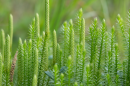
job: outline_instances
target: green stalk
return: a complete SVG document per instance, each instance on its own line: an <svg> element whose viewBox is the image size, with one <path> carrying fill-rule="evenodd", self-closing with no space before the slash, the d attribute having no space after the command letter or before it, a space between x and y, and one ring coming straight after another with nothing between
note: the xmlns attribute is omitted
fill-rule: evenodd
<svg viewBox="0 0 130 86"><path fill-rule="evenodd" d="M67 52L68 48L67 50L68 45L66 44L68 44L67 40L68 42L67 37L67 22L64 22L63 27L64 25L64 54L63 61L63 65L66 65L67 57Z"/></svg>
<svg viewBox="0 0 130 86"><path fill-rule="evenodd" d="M68 86L71 86L71 82L72 72L72 60L70 55L68 58Z"/></svg>
<svg viewBox="0 0 130 86"><path fill-rule="evenodd" d="M112 72L112 61L111 54L111 50L109 50L108 53L109 58L108 61L108 73L111 74Z"/></svg>
<svg viewBox="0 0 130 86"><path fill-rule="evenodd" d="M60 58L61 66L63 66L63 62L62 55L62 50L60 48ZM61 67L60 66L60 68L61 68Z"/></svg>
<svg viewBox="0 0 130 86"><path fill-rule="evenodd" d="M28 86L31 86L31 82L32 84L31 80L33 80L30 78L32 78L30 73L32 72L31 68L32 70L32 58L31 60L32 56L32 40L30 38L28 45Z"/></svg>
<svg viewBox="0 0 130 86"><path fill-rule="evenodd" d="M45 38L45 32L43 30L42 37L43 41Z"/></svg>
<svg viewBox="0 0 130 86"><path fill-rule="evenodd" d="M36 13L35 18L36 20L35 21L36 33L36 37L40 36L40 27L39 23L40 25L39 20L39 15L40 14Z"/></svg>
<svg viewBox="0 0 130 86"><path fill-rule="evenodd" d="M24 86L27 86L28 84L28 80L27 82L28 76L28 57L27 53L28 55L27 50L27 44L25 39L23 46L24 51L23 49L24 56L23 54L24 58L23 56L24 60Z"/></svg>
<svg viewBox="0 0 130 86"><path fill-rule="evenodd" d="M60 46L61 45L57 44L56 53L56 60L59 67L58 67L60 70L61 66L61 56L60 53L61 55L60 50L61 52Z"/></svg>
<svg viewBox="0 0 130 86"><path fill-rule="evenodd" d="M83 49L85 49L85 20L86 19L82 18L81 22L81 26L80 39L80 44L82 41Z"/></svg>
<svg viewBox="0 0 130 86"><path fill-rule="evenodd" d="M81 82L83 82L84 72L85 64L85 60L86 50L83 51L83 52L82 65L82 71L81 78Z"/></svg>
<svg viewBox="0 0 130 86"><path fill-rule="evenodd" d="M18 86L19 86L23 85L24 79L24 60L23 53L24 55L23 50L23 46L21 38L19 38L19 42L18 53L18 61L17 59L18 63L18 79L17 83L18 81Z"/></svg>
<svg viewBox="0 0 130 86"><path fill-rule="evenodd" d="M37 77L38 76L34 75L32 83L32 86L37 86Z"/></svg>
<svg viewBox="0 0 130 86"><path fill-rule="evenodd" d="M111 77L112 81L113 84L114 81L114 77L113 79L114 75L114 68L113 70L114 66L113 68L114 62L114 58L113 60L114 54L114 40L115 36L114 32L115 34L115 29L113 25L111 32L111 47L110 58L111 59L110 62L109 66L110 64L110 69L111 73L109 73Z"/></svg>
<svg viewBox="0 0 130 86"><path fill-rule="evenodd" d="M107 86L111 86L111 79L109 74L108 73L106 77L107 79Z"/></svg>
<svg viewBox="0 0 130 86"><path fill-rule="evenodd" d="M2 56L0 52L0 86L2 86Z"/></svg>
<svg viewBox="0 0 130 86"><path fill-rule="evenodd" d="M69 43L70 47L69 45L69 51L72 59L72 63L73 65L74 57L74 33L73 24L72 20L69 21L70 29L70 38Z"/></svg>
<svg viewBox="0 0 130 86"><path fill-rule="evenodd" d="M105 67L107 67L108 63L108 33L106 31L105 35L106 33L105 38ZM107 73L107 71L108 70L104 69L105 73Z"/></svg>
<svg viewBox="0 0 130 86"><path fill-rule="evenodd" d="M113 56L113 52L114 48L113 50L114 41L114 37L115 29L113 25L112 30L111 35L112 33L111 40L111 58Z"/></svg>
<svg viewBox="0 0 130 86"><path fill-rule="evenodd" d="M92 68L90 68L91 70L90 69L92 77L92 82L94 79L94 83L91 85L98 85L98 82L100 78L100 73L98 71L98 55L97 57L98 53L98 49L96 44L95 49L94 58L93 62L90 67Z"/></svg>
<svg viewBox="0 0 130 86"><path fill-rule="evenodd" d="M95 53L94 55L95 51L95 49L97 45L97 41L99 33L99 29L97 29L97 17L96 19L95 17L94 22L92 26L90 26L89 30L90 28L91 41L91 57L90 55L91 59L90 57L90 63L92 63L94 58Z"/></svg>
<svg viewBox="0 0 130 86"><path fill-rule="evenodd" d="M35 60L34 65L35 63L34 68L34 72L33 79L32 86L37 86L37 82L38 72L38 49L36 47L34 55L35 59L34 57Z"/></svg>
<svg viewBox="0 0 130 86"><path fill-rule="evenodd" d="M6 77L6 85L8 86L9 85L9 81L10 71L10 38L9 34L6 38L5 42L4 51L4 65Z"/></svg>
<svg viewBox="0 0 130 86"><path fill-rule="evenodd" d="M105 21L104 19L102 25L102 29L101 36L102 34L101 39L101 43L99 56L98 69L99 73L100 71L101 64L102 54L103 46L104 42L104 38L105 28L106 24L105 26Z"/></svg>
<svg viewBox="0 0 130 86"><path fill-rule="evenodd" d="M58 67L56 63L54 66L54 85L57 86L59 85L57 84L58 82Z"/></svg>
<svg viewBox="0 0 130 86"><path fill-rule="evenodd" d="M77 45L76 58L76 62L75 69L76 67L75 76L76 81L77 81L78 73L78 69L79 57L80 53L78 52L80 52L79 47L79 45Z"/></svg>
<svg viewBox="0 0 130 86"><path fill-rule="evenodd" d="M88 64L86 67L86 85L89 86L91 83L90 72L91 74L90 70L90 66Z"/></svg>
<svg viewBox="0 0 130 86"><path fill-rule="evenodd" d="M57 44L57 40L56 31L54 29L53 34L53 66L57 61L56 52Z"/></svg>
<svg viewBox="0 0 130 86"><path fill-rule="evenodd" d="M118 44L115 44L115 77L117 75L118 69Z"/></svg>
<svg viewBox="0 0 130 86"><path fill-rule="evenodd" d="M106 68L108 68L108 33L106 31L105 35L105 39L104 37L105 41L105 48L104 52L105 50L104 55L105 53L104 57L106 57L104 59L105 63L103 67L103 70L105 75L109 72L108 71ZM104 84L102 85L106 85L107 84L106 79L106 78L104 75L103 82Z"/></svg>
<svg viewBox="0 0 130 86"><path fill-rule="evenodd" d="M34 65L35 63L34 68L34 76L35 74L37 78L38 74L38 49L36 47L35 52L34 56L35 54L34 58L35 56L34 60L35 59Z"/></svg>
<svg viewBox="0 0 130 86"><path fill-rule="evenodd" d="M10 35L9 33L10 37L10 50L11 48L12 49L12 45L13 37L13 18L12 14L10 14L9 23L9 31ZM12 50L11 50L11 51L12 51Z"/></svg>
<svg viewBox="0 0 130 86"><path fill-rule="evenodd" d="M36 33L35 24L35 18L34 18L30 26L29 31L29 38L32 39L32 43L33 41L36 37Z"/></svg>
<svg viewBox="0 0 130 86"><path fill-rule="evenodd" d="M31 56L32 55L30 60L31 62L31 67L32 65L30 74L31 78L30 77L31 81L32 81L32 80L34 73L34 68L33 70L34 64L34 60L35 56L34 58L35 49L37 46L37 40L36 42L37 38L37 32L36 28L37 30L36 26L35 22L36 24L35 18L34 18L31 25L30 26L30 39L32 40L32 44L31 49L32 47L32 51L31 54L32 52ZM31 83L31 84L32 84L33 83Z"/></svg>
<svg viewBox="0 0 130 86"><path fill-rule="evenodd" d="M124 23L123 20L119 14L118 13L117 20L118 22L122 32L124 40L127 41L127 39L125 33Z"/></svg>
<svg viewBox="0 0 130 86"><path fill-rule="evenodd" d="M42 58L41 63L43 67L43 70L46 71L48 70L48 42L46 37L45 36L44 44L42 52Z"/></svg>
<svg viewBox="0 0 130 86"><path fill-rule="evenodd" d="M50 34L49 29L49 0L45 0L45 32L44 45L42 51L42 55L40 67L39 77L38 84L40 86L44 84L44 77L45 79L44 71L47 71L48 69L48 46L49 32ZM43 79L42 77L43 75Z"/></svg>
<svg viewBox="0 0 130 86"><path fill-rule="evenodd" d="M49 36L49 0L45 0L45 34L48 39Z"/></svg>
<svg viewBox="0 0 130 86"><path fill-rule="evenodd" d="M48 39L46 35L44 40L43 44L44 43L42 51L41 63L40 66L39 79L39 84L38 82L39 86L43 85L45 80L44 80L46 76L44 73L44 71L47 71L48 69Z"/></svg>
<svg viewBox="0 0 130 86"><path fill-rule="evenodd" d="M90 55L91 59L90 57L90 63L94 62L93 61L93 55L94 51L93 53L94 49L94 45L93 47L94 43L93 40L94 42L93 35L93 28L91 26L89 27L91 38L91 57Z"/></svg>
<svg viewBox="0 0 130 86"><path fill-rule="evenodd" d="M2 61L4 61L4 52L5 40L5 34L3 29L1 29L1 49L2 57Z"/></svg>
<svg viewBox="0 0 130 86"><path fill-rule="evenodd" d="M84 68L84 64L85 58L84 60L85 56L85 52L84 52L82 47L82 43L81 42L79 49L79 50L77 50L76 63L76 68L77 76L76 80L78 83L78 84L82 82L83 80ZM76 48L78 49L78 47ZM84 55L83 56L83 54L84 54Z"/></svg>
<svg viewBox="0 0 130 86"><path fill-rule="evenodd" d="M78 27L79 35L80 39L79 37L79 43L81 43L81 36L82 32L80 31L82 31L81 27L82 25L81 24L83 12L82 11L82 7L79 11L78 16Z"/></svg>
<svg viewBox="0 0 130 86"><path fill-rule="evenodd" d="M83 67L84 62L83 64L83 47L82 49L83 46L81 42L80 47L79 54L78 63L76 63L78 68L77 75L78 73L78 81L77 79L78 84L82 82L83 78L82 74L83 75L84 68Z"/></svg>
<svg viewBox="0 0 130 86"><path fill-rule="evenodd" d="M39 49L42 45L42 36L38 35L37 39L36 42L37 40L36 48Z"/></svg>
<svg viewBox="0 0 130 86"><path fill-rule="evenodd" d="M61 86L64 86L64 74L62 73L61 72L60 79Z"/></svg>
<svg viewBox="0 0 130 86"><path fill-rule="evenodd" d="M105 28L106 24L105 26L105 20L103 20L102 25L101 29L102 27L101 37L101 43L99 55L98 66L97 77L97 83L100 83L98 81L100 81L101 75L100 71L101 73L101 63L103 62L101 62L103 58L102 59L102 54L103 50L102 52L103 49L104 39L105 34L104 36L105 32Z"/></svg>

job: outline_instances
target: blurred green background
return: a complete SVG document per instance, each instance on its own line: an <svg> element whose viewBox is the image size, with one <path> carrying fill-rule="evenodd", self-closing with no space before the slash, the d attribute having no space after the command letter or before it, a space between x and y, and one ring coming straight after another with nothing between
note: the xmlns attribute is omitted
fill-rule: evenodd
<svg viewBox="0 0 130 86"><path fill-rule="evenodd" d="M111 26L115 25L117 16L117 14L119 14L124 18L125 18L130 6L130 1L128 0L50 0L50 31L52 32L54 29L58 31L60 28L63 22L66 20L68 21L70 19L75 19L77 13L80 8L84 9L83 10L83 17L85 18L86 22L86 28L87 30L95 17L97 16L99 24L105 18L108 28L111 28ZM4 29L7 35L9 30L8 31L9 22L8 24L9 18L9 14L11 14L13 15L14 23L14 29L13 44L13 48L16 52L16 48L18 44L18 38L20 37L23 39L28 39L29 27L33 18L34 18L36 13L39 13L40 19L40 26L41 34L43 30L44 32L45 20L45 0L0 0L0 29Z"/></svg>

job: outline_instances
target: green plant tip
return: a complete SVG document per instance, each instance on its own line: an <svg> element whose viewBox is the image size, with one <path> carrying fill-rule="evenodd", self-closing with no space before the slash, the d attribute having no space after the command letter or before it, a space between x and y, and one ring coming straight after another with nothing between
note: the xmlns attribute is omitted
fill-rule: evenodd
<svg viewBox="0 0 130 86"><path fill-rule="evenodd" d="M118 47L118 43L116 43L115 46Z"/></svg>
<svg viewBox="0 0 130 86"><path fill-rule="evenodd" d="M74 86L78 86L78 83L76 82L75 81Z"/></svg>
<svg viewBox="0 0 130 86"><path fill-rule="evenodd" d="M105 20L104 18L103 20L103 26L105 26L106 25Z"/></svg>
<svg viewBox="0 0 130 86"><path fill-rule="evenodd" d="M69 62L71 60L71 56L69 56L68 58Z"/></svg>
<svg viewBox="0 0 130 86"><path fill-rule="evenodd" d="M65 21L63 25L64 25L65 28L67 25L67 21Z"/></svg>
<svg viewBox="0 0 130 86"><path fill-rule="evenodd" d="M19 43L22 44L22 40L23 39L19 38Z"/></svg>
<svg viewBox="0 0 130 86"><path fill-rule="evenodd" d="M112 32L115 32L115 27L113 26L112 28Z"/></svg>
<svg viewBox="0 0 130 86"><path fill-rule="evenodd" d="M83 12L82 9L83 8L80 8L79 13L79 17L82 17Z"/></svg>
<svg viewBox="0 0 130 86"><path fill-rule="evenodd" d="M57 69L58 67L56 63L54 66L54 69Z"/></svg>
<svg viewBox="0 0 130 86"><path fill-rule="evenodd" d="M121 17L119 13L117 16L118 19L121 19Z"/></svg>
<svg viewBox="0 0 130 86"><path fill-rule="evenodd" d="M64 74L62 72L60 76L63 77L64 77Z"/></svg>
<svg viewBox="0 0 130 86"><path fill-rule="evenodd" d="M97 16L94 20L95 24L97 21Z"/></svg>

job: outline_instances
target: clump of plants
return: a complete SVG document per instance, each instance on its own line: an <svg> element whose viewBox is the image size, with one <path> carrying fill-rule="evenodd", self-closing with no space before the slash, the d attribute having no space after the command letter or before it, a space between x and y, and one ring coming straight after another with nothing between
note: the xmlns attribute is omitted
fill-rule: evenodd
<svg viewBox="0 0 130 86"><path fill-rule="evenodd" d="M57 37L57 32L54 30L51 35L49 28L49 0L45 0L45 11L46 9L45 18L45 30L40 35L39 16L37 13L31 24L29 30L29 39L23 41L19 37L19 46L13 59L12 51L13 29L13 18L10 14L9 30L10 34L5 36L4 30L1 30L1 46L2 50L0 54L0 86L11 86L9 85L16 86L101 86L130 86L130 31L124 23L122 18L118 15L117 19L119 28L122 33L123 42L124 46L124 55L123 60L120 60L120 53L118 47L115 26L112 27L111 31L107 31L105 21L104 19L99 27L96 17L93 22L90 26L88 31L89 35L85 36L85 20L82 16L82 9L80 9L77 16L77 21L70 20L69 22L65 21L61 29L60 36L61 37ZM128 23L130 23L130 14L128 14ZM61 40L57 41L57 38Z"/></svg>

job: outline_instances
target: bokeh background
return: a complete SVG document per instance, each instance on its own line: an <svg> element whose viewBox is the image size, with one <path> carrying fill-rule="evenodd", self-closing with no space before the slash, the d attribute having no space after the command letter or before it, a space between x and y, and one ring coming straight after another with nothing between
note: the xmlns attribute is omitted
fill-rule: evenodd
<svg viewBox="0 0 130 86"><path fill-rule="evenodd" d="M52 32L54 29L58 31L65 20L74 19L75 19L77 13L80 8L84 9L83 10L83 17L85 18L86 22L86 28L87 30L95 17L97 17L100 24L104 18L106 21L106 23L108 27L108 29L112 28L110 27L116 24L116 19L118 14L119 14L125 19L130 7L130 0L50 0L50 31ZM8 31L9 22L8 24L9 18L9 14L11 14L13 15L14 23L14 28L13 45L13 49L17 50L16 49L16 48L18 44L18 40L20 36L23 39L27 39L28 37L29 30L29 26L31 23L31 22L35 16L36 13L39 13L40 19L40 26L41 34L43 30L44 32L45 20L45 0L0 0L0 29L4 29L6 34L10 33Z"/></svg>

